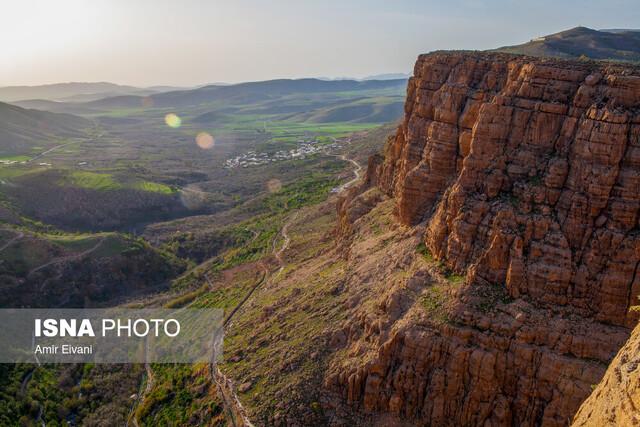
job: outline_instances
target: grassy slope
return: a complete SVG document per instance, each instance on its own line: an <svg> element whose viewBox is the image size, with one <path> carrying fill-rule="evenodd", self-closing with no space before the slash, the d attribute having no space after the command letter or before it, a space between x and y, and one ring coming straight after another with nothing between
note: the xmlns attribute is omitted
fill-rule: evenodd
<svg viewBox="0 0 640 427"><path fill-rule="evenodd" d="M0 102L0 158L6 158L18 155L30 154L35 147L69 138L87 137L87 131L92 125L90 121L79 117L66 114L59 114L42 111L25 109Z"/></svg>

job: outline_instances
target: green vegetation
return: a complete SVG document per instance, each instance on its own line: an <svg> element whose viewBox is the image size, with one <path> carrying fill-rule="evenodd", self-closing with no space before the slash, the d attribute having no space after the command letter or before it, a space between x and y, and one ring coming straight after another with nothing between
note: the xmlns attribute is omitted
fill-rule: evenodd
<svg viewBox="0 0 640 427"><path fill-rule="evenodd" d="M465 276L456 274L452 272L448 272L445 276L446 279L450 282L454 284L459 284L464 282L465 278Z"/></svg>
<svg viewBox="0 0 640 427"><path fill-rule="evenodd" d="M83 420L93 425L104 425L108 418L110 424L124 424L128 408L128 397L136 391L140 373L140 367L136 365L128 365L125 370L122 365L59 365L38 366L25 364L17 365L0 365L0 424L4 426L28 426L44 424L48 426L68 426L67 419L73 419L80 424ZM107 398L113 399L116 405L107 415L96 411Z"/></svg>
<svg viewBox="0 0 640 427"><path fill-rule="evenodd" d="M135 416L140 426L175 425L187 425L196 423L198 425L215 425L214 420L222 415L223 408L221 403L206 392L212 384L204 372L209 368L205 365L178 365L152 365L154 385L150 393L145 398L140 406L136 408Z"/></svg>
<svg viewBox="0 0 640 427"><path fill-rule="evenodd" d="M446 301L445 292L440 285L433 285L425 290L424 294L421 296L420 300L424 309L430 314L430 318L440 320L446 320L446 312L444 309L444 305Z"/></svg>
<svg viewBox="0 0 640 427"><path fill-rule="evenodd" d="M99 191L105 191L116 190L124 188L130 188L147 192L157 193L170 195L177 191L173 188L163 184L147 181L135 181L130 184L119 180L111 174L107 173L100 173L85 171L71 171L65 176L66 180L61 184L64 185L68 183L74 186Z"/></svg>
<svg viewBox="0 0 640 427"><path fill-rule="evenodd" d="M283 187L278 191L269 194L241 209L251 214L251 219L230 226L218 231L218 235L226 240L230 245L225 252L217 256L212 263L212 271L221 271L245 263L254 261L263 257L272 251L276 237L285 220L287 213L319 202L325 199L332 188L339 183L331 174L325 174L315 173ZM175 282L173 286L176 289L183 289L189 281L183 279ZM173 250L178 250L174 245Z"/></svg>
<svg viewBox="0 0 640 427"><path fill-rule="evenodd" d="M122 188L122 185L115 180L112 175L108 174L82 171L73 171L66 176L68 177L70 184L81 188L85 188L100 191L114 190Z"/></svg>
<svg viewBox="0 0 640 427"><path fill-rule="evenodd" d="M175 189L166 185L147 181L143 181L141 182L137 182L133 187L139 190L150 192L165 194L172 194L176 192Z"/></svg>
<svg viewBox="0 0 640 427"><path fill-rule="evenodd" d="M422 242L417 246L416 250L418 253L422 255L427 262L433 262L434 260L433 256L429 250L424 242Z"/></svg>
<svg viewBox="0 0 640 427"><path fill-rule="evenodd" d="M170 301L164 305L164 308L172 309L175 308L180 308L185 306L192 302L199 297L206 293L209 289L209 285L205 283L201 287L194 291L186 293Z"/></svg>
<svg viewBox="0 0 640 427"><path fill-rule="evenodd" d="M17 155L13 156L0 156L0 162L4 161L9 162L19 162L26 161L30 160L30 157L22 155Z"/></svg>

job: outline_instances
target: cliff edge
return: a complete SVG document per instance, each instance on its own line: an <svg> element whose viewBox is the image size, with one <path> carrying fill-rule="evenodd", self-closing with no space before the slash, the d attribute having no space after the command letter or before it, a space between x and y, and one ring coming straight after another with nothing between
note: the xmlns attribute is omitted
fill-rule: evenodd
<svg viewBox="0 0 640 427"><path fill-rule="evenodd" d="M640 69L627 65L534 58L499 53L437 52L420 56L408 85L404 120L382 156L371 159L365 184L349 192L338 204L340 247L348 260L362 223L382 197L372 197L372 186L392 199L397 220L403 228L418 233L422 252L446 278L464 277L462 285L445 288L414 264L404 277L388 283L379 311L363 306L344 326L344 353L358 357L336 357L326 373L325 387L342 398L348 408L376 419L376 414L391 414L393 422L415 425L566 426L603 375L637 321L628 311L640 292ZM412 308L416 301L428 309L419 312Z"/></svg>

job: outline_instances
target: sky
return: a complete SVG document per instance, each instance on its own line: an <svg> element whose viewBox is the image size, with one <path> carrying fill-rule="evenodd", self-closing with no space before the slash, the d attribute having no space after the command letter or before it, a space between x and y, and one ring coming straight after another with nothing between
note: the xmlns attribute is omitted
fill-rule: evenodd
<svg viewBox="0 0 640 427"><path fill-rule="evenodd" d="M165 85L190 86L209 83L251 81L279 78L323 77L363 77L375 74L397 72L410 73L418 54L440 49L486 49L525 42L532 38L581 25L593 28L636 28L640 26L640 0L449 0L444 1L414 0L66 0L0 0L0 40L4 41L0 61L0 86L44 84L73 81L103 81L140 86Z"/></svg>

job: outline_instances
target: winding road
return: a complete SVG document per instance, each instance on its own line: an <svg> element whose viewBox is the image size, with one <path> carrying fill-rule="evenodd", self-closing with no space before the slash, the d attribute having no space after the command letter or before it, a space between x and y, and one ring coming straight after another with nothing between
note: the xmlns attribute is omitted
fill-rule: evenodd
<svg viewBox="0 0 640 427"><path fill-rule="evenodd" d="M354 178L338 187L337 193L339 193L350 187L353 184L360 180L362 167L358 162L353 159L349 158L344 154L337 156L345 161L351 162L355 167L353 171L354 175Z"/></svg>
<svg viewBox="0 0 640 427"><path fill-rule="evenodd" d="M247 413L235 391L233 381L224 374L214 362L210 367L212 377L224 402L225 408L234 426L254 427L248 417ZM278 234L274 239L272 252L280 267L277 274L279 275L283 270L285 265L282 255L292 242L288 232L289 227L298 218L298 212L296 211L283 226ZM225 328L229 325L234 316L239 310L250 298L259 287L269 279L269 271L265 265L261 263L263 270L263 275L246 295L227 316L224 322ZM275 246L278 235L282 235L283 239L283 243L278 250ZM239 424L237 418L242 422Z"/></svg>
<svg viewBox="0 0 640 427"><path fill-rule="evenodd" d="M103 132L88 140L78 140L69 142L55 146L42 152L38 154L26 161L26 163L30 163L35 161L49 154L50 153L62 148L72 145L87 142L93 142L101 138L105 134Z"/></svg>

